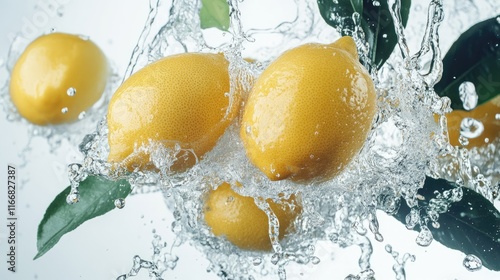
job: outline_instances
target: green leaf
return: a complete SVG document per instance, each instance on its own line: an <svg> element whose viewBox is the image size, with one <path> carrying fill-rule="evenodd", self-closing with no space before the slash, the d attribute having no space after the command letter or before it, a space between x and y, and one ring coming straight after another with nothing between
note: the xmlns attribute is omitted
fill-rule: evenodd
<svg viewBox="0 0 500 280"><path fill-rule="evenodd" d="M500 94L500 27L499 16L481 22L473 26L461 35L453 44L443 59L443 71L441 80L434 87L437 93L441 96L446 96L450 98L452 102L451 107L454 109L464 109L459 93L459 87L462 83L467 81L474 84L478 98L478 106Z"/></svg>
<svg viewBox="0 0 500 280"><path fill-rule="evenodd" d="M202 29L205 29L213 27L217 28L223 31L227 31L229 27L230 22L229 11L229 6L227 0L202 0L202 5L199 16L200 16L200 24Z"/></svg>
<svg viewBox="0 0 500 280"><path fill-rule="evenodd" d="M70 191L70 187L68 187L59 194L54 199L47 209L42 220L39 224L37 238L37 248L38 252L34 259L39 258L51 249L60 239L65 234L73 230L88 220L106 213L115 208L114 201L118 198L125 198L131 191L131 186L126 180L112 181L106 179L102 177L90 176L81 182L79 187L80 199L78 203L71 205L67 204L66 198Z"/></svg>
<svg viewBox="0 0 500 280"><path fill-rule="evenodd" d="M395 30L394 24L387 1L382 0L378 2L380 6L373 6L373 0L340 0L336 1L328 0L317 0L320 12L324 20L330 25L340 30L342 36L351 35L354 29L354 22L352 18L353 13L356 12L361 15L361 27L365 34L365 38L370 47L368 55L371 61L372 66L380 68L389 57L397 44L398 40ZM403 26L406 26L408 19L411 4L411 0L401 0L401 17Z"/></svg>
<svg viewBox="0 0 500 280"><path fill-rule="evenodd" d="M450 205L448 211L439 215L440 228L435 228L431 225L428 226L435 240L452 249L458 250L466 254L473 254L482 260L482 265L491 270L500 271L500 213L491 202L476 192L467 188L461 187L463 195L461 200ZM437 196L433 193L436 191L442 192L452 190L458 188L454 184L442 179L434 179L427 177L423 188L417 192L426 199L419 202L419 207L421 212L426 212L429 208L429 202ZM410 208L403 202L398 212L395 216L400 222L405 223L406 215L410 212Z"/></svg>

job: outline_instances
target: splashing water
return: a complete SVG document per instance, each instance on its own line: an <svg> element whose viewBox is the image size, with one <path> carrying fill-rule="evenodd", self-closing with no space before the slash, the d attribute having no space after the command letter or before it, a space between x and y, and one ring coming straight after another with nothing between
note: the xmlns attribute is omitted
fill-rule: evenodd
<svg viewBox="0 0 500 280"><path fill-rule="evenodd" d="M484 148L468 150L463 147L453 147L449 144L445 114L451 111L449 98L439 98L432 88L440 78L442 66L439 30L445 11L442 1L433 0L422 18L426 20L424 33L420 36L409 27L405 31L399 18L400 0L390 0L389 4L399 40L399 48L383 68L372 73L377 89L379 110L364 148L351 164L338 176L326 182L303 185L288 181L270 181L247 160L239 135L239 123L235 121L211 151L191 169L181 174L170 172L169 168L175 155L181 152L180 147L166 149L156 143L141 148L151 152L151 160L160 172L136 171L129 174L123 170L113 169L107 161L108 149L106 120L94 116L103 114L110 94L81 120L87 123L98 123L95 132L86 136L78 147L84 156L83 162L68 166L71 190L67 198L68 203L77 203L79 199L78 184L91 174L106 176L114 179L127 178L134 188L133 195L161 191L174 217L172 230L178 237L169 249L158 235L153 238L154 255L151 262L134 255L132 270L116 279L123 280L135 276L144 267L154 280L165 279L164 273L175 268L179 260L172 251L179 245L188 241L205 254L211 265L207 270L225 279L252 279L273 275L286 280L288 267L294 265L316 265L325 261L314 255L316 241L326 241L344 248L357 245L361 250L359 257L359 272L348 275L345 279L376 279L370 263L373 249L370 237L382 243L384 227L378 223L377 210L392 214L397 213L402 197L411 209L406 218L407 229L421 228L415 242L421 246L428 246L434 241L429 227L439 227L438 218L451 204L461 200L460 188L436 196L424 211L420 211L417 190L423 186L426 175L450 179L477 191L492 200L498 196L499 166L494 159L499 157L498 141L490 143ZM249 1L230 1L231 28L218 43L208 42L207 32L200 29L198 13L201 1L179 0L171 5L161 5L161 0L150 0L150 10L142 33L132 54L124 79L143 66L164 56L180 52L209 51L223 52L229 63L232 93L239 83L247 90L269 62L288 48L307 42L333 42L339 35L323 22L317 11L316 1L294 1L294 17L269 28L246 26L243 18ZM207 192L222 182L240 182L244 187L233 190L242 195L262 198L255 202L269 217L269 233L274 252L265 253L240 250L224 239L215 237L203 222L203 199ZM301 198L303 211L294 224L295 232L280 243L277 237L279 222L265 199L269 198L277 201L293 194ZM397 279L406 279L405 266L408 260L414 261L415 257L409 254L401 256L388 245L385 250L392 255L396 263L393 267ZM460 91L464 105L471 109L477 105L477 96L467 83ZM462 136L472 138L481 133L480 124L468 119L463 126ZM362 58L366 58L367 51L361 29L353 33ZM472 271L481 266L476 256L467 256L463 265ZM2 89L2 102L6 111L11 112L13 121L20 121ZM73 129L62 125L56 132L40 129L40 134L49 136ZM246 51L254 55L261 62L249 63L243 60ZM117 208L123 208L126 200L118 199L114 202ZM67 94L71 96L77 94L75 88L69 88ZM425 12L416 7L411 12L421 15ZM440 115L439 122L434 122L434 114ZM272 40L265 40L257 41L271 35ZM462 23L469 26L473 19ZM421 43L412 42L421 37Z"/></svg>

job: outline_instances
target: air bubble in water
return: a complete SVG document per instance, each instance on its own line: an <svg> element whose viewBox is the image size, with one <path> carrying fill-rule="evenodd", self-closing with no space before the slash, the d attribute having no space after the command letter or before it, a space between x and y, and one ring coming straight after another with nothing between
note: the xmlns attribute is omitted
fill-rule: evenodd
<svg viewBox="0 0 500 280"><path fill-rule="evenodd" d="M115 200L114 203L115 207L119 209L123 209L125 206L125 199L121 198L119 198Z"/></svg>
<svg viewBox="0 0 500 280"><path fill-rule="evenodd" d="M466 256L463 262L464 267L468 270L471 271L476 271L481 269L482 267L482 262L477 256L470 254Z"/></svg>
<svg viewBox="0 0 500 280"><path fill-rule="evenodd" d="M63 114L66 114L68 112L68 108L67 107L63 107L61 110L62 115Z"/></svg>
<svg viewBox="0 0 500 280"><path fill-rule="evenodd" d="M481 121L471 118L464 118L461 123L460 128L460 134L470 139L475 138L481 135L484 130L484 126Z"/></svg>
<svg viewBox="0 0 500 280"><path fill-rule="evenodd" d="M67 89L67 95L71 97L73 97L76 93L76 89L72 87L71 87Z"/></svg>
<svg viewBox="0 0 500 280"><path fill-rule="evenodd" d="M475 108L477 106L478 100L478 95L477 95L475 87L473 83L467 81L460 84L459 89L459 94L460 98L463 103L463 107L467 110L471 110Z"/></svg>

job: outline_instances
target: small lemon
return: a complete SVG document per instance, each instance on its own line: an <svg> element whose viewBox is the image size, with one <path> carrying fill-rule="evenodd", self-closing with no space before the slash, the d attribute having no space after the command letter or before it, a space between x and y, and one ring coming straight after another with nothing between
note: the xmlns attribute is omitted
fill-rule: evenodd
<svg viewBox="0 0 500 280"><path fill-rule="evenodd" d="M372 120L376 111L376 93L371 77L359 62L355 43L351 37L343 37L330 45L316 44L306 44L285 52L278 58L263 72L254 85L243 113L240 135L250 161L272 180L279 180L289 178L296 181L319 180L327 180L342 171L363 146L371 127Z"/></svg>
<svg viewBox="0 0 500 280"><path fill-rule="evenodd" d="M267 214L259 208L252 197L245 197L240 195L233 191L228 183L223 183L216 189L209 192L204 205L204 216L206 223L211 229L215 236L223 236L233 244L242 249L260 251L270 251L272 247L269 235L269 223ZM301 207L293 194L288 200L283 200L282 203L277 203L267 199L269 205L279 222L279 231L278 238L281 240L287 232L293 230L292 223L301 211Z"/></svg>
<svg viewBox="0 0 500 280"><path fill-rule="evenodd" d="M205 153L211 150L235 116L239 104L237 93L232 103L229 94L230 88L229 84L228 63L222 54L194 53L185 53L166 57L145 67L126 80L117 90L110 101L107 118L109 132L108 139L110 150L108 161L116 163L123 163L130 171L137 167L149 168L150 156L149 152L141 153L134 153L134 149L147 144L151 141L159 142L168 148L178 145L187 152L177 154L177 159L170 170L181 171L194 165L197 159L202 158Z"/></svg>
<svg viewBox="0 0 500 280"><path fill-rule="evenodd" d="M454 110L446 115L447 119L449 137L450 143L454 146L459 146L460 144L458 140L460 135L461 125L464 118L471 118L475 120L480 121L483 127L483 131L476 137L472 137L468 139L469 143L466 147L479 147L491 142L500 137L500 96L497 96L489 101L478 106L470 111L458 110Z"/></svg>
<svg viewBox="0 0 500 280"><path fill-rule="evenodd" d="M34 124L42 125L66 123L77 120L81 112L86 110L99 100L105 88L109 71L107 59L99 47L89 40L76 35L60 33L51 33L40 37L29 44L16 63L12 70L10 82L10 96L20 115Z"/></svg>

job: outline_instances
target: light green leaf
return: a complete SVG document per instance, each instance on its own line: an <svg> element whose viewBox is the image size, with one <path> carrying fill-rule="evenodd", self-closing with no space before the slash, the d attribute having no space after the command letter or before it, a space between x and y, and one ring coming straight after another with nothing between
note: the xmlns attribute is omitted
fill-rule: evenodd
<svg viewBox="0 0 500 280"><path fill-rule="evenodd" d="M213 27L217 28L223 31L227 31L229 27L230 23L229 10L229 6L226 0L202 0L202 5L199 16L200 16L200 24L202 29L205 29Z"/></svg>

